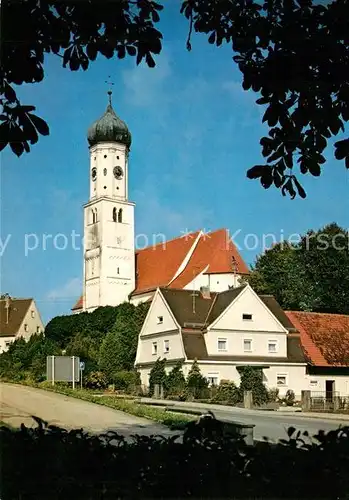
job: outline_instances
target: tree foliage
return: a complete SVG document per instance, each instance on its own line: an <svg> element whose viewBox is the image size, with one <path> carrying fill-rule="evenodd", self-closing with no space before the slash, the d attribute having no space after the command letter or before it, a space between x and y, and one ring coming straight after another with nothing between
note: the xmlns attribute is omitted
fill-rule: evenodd
<svg viewBox="0 0 349 500"><path fill-rule="evenodd" d="M229 44L235 54L233 58L242 75L242 88L259 94L256 104L266 106L263 120L269 127L268 135L261 139L262 153L267 162L250 168L247 174L250 179L259 179L265 189L273 185L292 198L298 195L304 198L306 194L297 176L297 171L319 177L325 159L324 155L329 139L344 130L344 124L349 118L349 70L349 47L348 36L349 3L345 0L335 0L325 5L312 0L279 0L260 2L256 0L182 0L181 12L189 21L187 48L191 51L193 31L207 35L209 43L218 46ZM0 75L0 103L3 109L0 118L0 150L9 145L15 154L20 155L38 141L38 134L47 135L50 131L45 121L32 113L36 108L31 105L23 105L18 98L14 85L41 82L44 77L45 58L49 53L61 58L63 67L73 71L86 70L98 55L108 58L135 57L137 65L144 61L150 68L155 66L154 55L160 54L162 35L156 28L163 6L151 0L98 0L98 9L95 1L41 2L34 0L3 0L2 5L2 47ZM335 143L335 156L349 168L349 139L344 138Z"/></svg>
<svg viewBox="0 0 349 500"><path fill-rule="evenodd" d="M189 371L187 378L187 389L190 394L195 398L199 398L204 390L208 388L208 382L201 372L200 368L196 359L195 359Z"/></svg>
<svg viewBox="0 0 349 500"><path fill-rule="evenodd" d="M158 358L154 364L150 371L149 378L149 393L151 396L154 392L154 389L155 385L164 386L165 386L166 382L166 377L167 379L165 368L166 363L166 359L162 359Z"/></svg>
<svg viewBox="0 0 349 500"><path fill-rule="evenodd" d="M150 304L142 303L137 306L127 303L125 303L118 306L116 318L113 328L116 340L114 356L115 356L115 364L117 367L117 371L124 370L128 371L133 370L136 356L138 341L138 337Z"/></svg>
<svg viewBox="0 0 349 500"><path fill-rule="evenodd" d="M333 223L328 225L317 231L309 231L301 237L299 242L294 244L279 243L257 258L256 263L248 280L253 289L260 294L272 294L284 309L349 314L349 283L346 278L349 274L349 236L346 230Z"/></svg>
<svg viewBox="0 0 349 500"><path fill-rule="evenodd" d="M22 380L29 377L38 382L44 381L46 373L46 356L61 354L61 352L57 345L49 339L47 339L41 334L31 336L28 342L20 338L11 343L8 350L0 355L0 377L16 381Z"/></svg>
<svg viewBox="0 0 349 500"><path fill-rule="evenodd" d="M58 316L54 318L46 325L45 332L45 336L55 342L62 347L66 347L70 341L76 334L81 333L92 336L96 338L102 338L113 328L117 315L117 307L107 306L97 308L91 313L85 312L73 315Z"/></svg>
<svg viewBox="0 0 349 500"><path fill-rule="evenodd" d="M165 386L166 390L166 394L168 397L173 396L177 396L182 395L185 391L186 385L186 381L182 369L182 362L178 361L167 375L166 380Z"/></svg>
<svg viewBox="0 0 349 500"><path fill-rule="evenodd" d="M112 380L113 374L119 370L119 362L117 358L117 353L120 346L118 340L118 333L114 331L110 331L106 336L101 344L99 354L99 366L100 370L104 372L107 377L109 382L113 381Z"/></svg>
<svg viewBox="0 0 349 500"><path fill-rule="evenodd" d="M263 373L262 369L257 368L249 366L242 366L244 367L239 367L239 371L241 379L239 388L242 395L246 391L252 391L253 400L253 404L260 405L268 402L269 398L267 389L263 382Z"/></svg>

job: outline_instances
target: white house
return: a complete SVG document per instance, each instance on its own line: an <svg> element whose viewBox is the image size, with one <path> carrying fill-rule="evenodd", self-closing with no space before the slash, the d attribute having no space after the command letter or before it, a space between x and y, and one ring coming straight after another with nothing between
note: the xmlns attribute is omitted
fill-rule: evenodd
<svg viewBox="0 0 349 500"><path fill-rule="evenodd" d="M212 384L218 384L222 380L230 380L240 384L239 366L252 366L262 370L265 384L269 388L278 387L282 396L291 388L299 398L301 391L309 386L306 361L301 345L301 339L299 333L272 296L258 296L248 285L221 292L208 292L206 288L198 292L187 290L157 289L140 334L135 365L140 372L142 383L148 386L150 369L157 358L167 358L167 371L180 359L183 363L183 373L187 374L196 358L203 374Z"/></svg>
<svg viewBox="0 0 349 500"><path fill-rule="evenodd" d="M131 142L131 134L126 124L115 114L109 93L109 104L103 116L88 129L88 138L90 158L89 174L90 184L90 197L84 208L84 254L83 269L84 279L83 294L72 309L73 313L92 311L98 307L107 305L116 306L126 301L136 304L151 299L158 287L189 289L205 286L216 292L227 290L238 285L241 276L248 274L249 270L231 239L226 228L207 233L201 230L184 234L177 238L167 241L163 235L154 235L145 248L135 250L135 204L128 198L129 162Z"/></svg>
<svg viewBox="0 0 349 500"><path fill-rule="evenodd" d="M34 334L41 334L44 330L44 326L35 302L32 298L27 299L17 298L13 298L8 295L5 295L0 297L0 353L7 351L11 343L15 340L21 337L27 340Z"/></svg>

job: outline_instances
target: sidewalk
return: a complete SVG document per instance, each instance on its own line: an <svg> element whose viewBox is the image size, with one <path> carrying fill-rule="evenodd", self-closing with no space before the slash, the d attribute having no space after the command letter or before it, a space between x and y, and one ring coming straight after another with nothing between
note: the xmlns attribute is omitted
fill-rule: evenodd
<svg viewBox="0 0 349 500"><path fill-rule="evenodd" d="M237 415L238 413L245 414L252 414L256 415L256 412L261 415L280 416L285 416L299 418L330 420L334 420L346 422L349 427L349 414L308 412L286 410L280 407L279 410L273 411L253 409L248 409L232 406L214 404L193 402L185 402L169 400L162 400L150 398L139 398L144 404L149 403L164 406L173 406L199 410L216 412L214 411L228 412Z"/></svg>

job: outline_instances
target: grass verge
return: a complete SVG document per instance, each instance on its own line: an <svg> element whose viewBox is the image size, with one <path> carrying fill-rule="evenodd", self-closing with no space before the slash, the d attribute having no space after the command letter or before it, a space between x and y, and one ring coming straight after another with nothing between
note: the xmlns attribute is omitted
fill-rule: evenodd
<svg viewBox="0 0 349 500"><path fill-rule="evenodd" d="M24 384L20 383L20 385L24 385L49 391L54 392L93 403L109 407L132 415L149 419L155 421L168 427L172 430L183 430L188 423L198 418L192 415L174 413L163 408L156 407L139 404L130 396L129 400L122 398L117 398L113 396L103 395L97 393L86 389L73 389L57 385L53 386L45 382L37 384L26 381Z"/></svg>

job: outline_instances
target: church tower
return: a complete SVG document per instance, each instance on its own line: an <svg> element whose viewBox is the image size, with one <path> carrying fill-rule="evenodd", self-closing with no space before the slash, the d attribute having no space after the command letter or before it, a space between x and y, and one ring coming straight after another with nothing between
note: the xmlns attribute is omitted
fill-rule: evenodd
<svg viewBox="0 0 349 500"><path fill-rule="evenodd" d="M128 296L135 288L134 214L134 204L128 200L128 161L131 142L131 135L126 124L116 115L112 106L111 97L113 92L109 91L109 103L103 116L88 129L88 139L90 154L90 195L88 203L84 207L84 282L83 311L91 311L100 306L110 305L115 306L128 300Z"/></svg>

